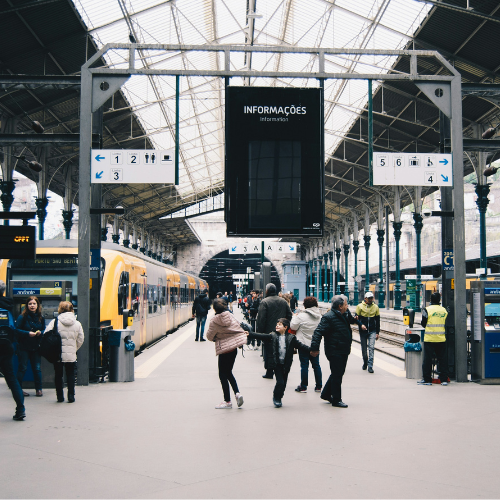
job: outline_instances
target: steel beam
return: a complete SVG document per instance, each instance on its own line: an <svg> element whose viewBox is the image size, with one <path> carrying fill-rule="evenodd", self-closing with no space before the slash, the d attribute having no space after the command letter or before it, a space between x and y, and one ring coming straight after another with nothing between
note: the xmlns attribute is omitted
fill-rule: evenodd
<svg viewBox="0 0 500 500"><path fill-rule="evenodd" d="M80 134L69 134L0 134L0 146L35 146L47 144L54 145L76 144L80 142Z"/></svg>

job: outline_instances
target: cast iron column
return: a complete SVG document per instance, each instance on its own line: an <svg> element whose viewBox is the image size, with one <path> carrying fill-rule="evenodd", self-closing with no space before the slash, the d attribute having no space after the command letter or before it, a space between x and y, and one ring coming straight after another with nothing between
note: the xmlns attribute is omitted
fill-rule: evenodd
<svg viewBox="0 0 500 500"><path fill-rule="evenodd" d="M35 201L37 209L36 212L39 222L39 240L44 240L44 224L47 214L46 208L48 204L48 200L45 196L41 198L36 198Z"/></svg>
<svg viewBox="0 0 500 500"><path fill-rule="evenodd" d="M323 300L322 282L321 267L321 257L317 257L317 298L318 302L322 302Z"/></svg>
<svg viewBox="0 0 500 500"><path fill-rule="evenodd" d="M381 229L377 229L377 239L379 246L379 273L378 296L378 306L380 309L385 308L384 292L383 277L383 247L385 230Z"/></svg>
<svg viewBox="0 0 500 500"><path fill-rule="evenodd" d="M328 253L323 254L324 262L324 275L323 296L323 301L325 302L329 302L328 297Z"/></svg>
<svg viewBox="0 0 500 500"><path fill-rule="evenodd" d="M350 303L349 300L348 276L348 258L350 245L348 244L344 244L343 247L344 247L345 265L345 275L344 279L345 283L345 290L344 294L347 298L348 305Z"/></svg>
<svg viewBox="0 0 500 500"><path fill-rule="evenodd" d="M486 213L489 202L488 196L490 189L490 184L477 184L475 188L477 196L476 203L478 207L480 215L480 267L485 269L485 274L481 275L481 279L486 279L487 272L486 231Z"/></svg>
<svg viewBox="0 0 500 500"><path fill-rule="evenodd" d="M414 226L416 233L416 271L417 277L416 286L417 290L416 299L415 311L419 312L421 311L420 302L421 276L421 233L423 226L423 219L421 214L417 213L413 213Z"/></svg>
<svg viewBox="0 0 500 500"><path fill-rule="evenodd" d="M70 234L73 223L72 218L73 220L73 215L74 211L72 210L64 210L62 211L63 219L63 225L65 229L65 239L70 239Z"/></svg>
<svg viewBox="0 0 500 500"><path fill-rule="evenodd" d="M364 288L365 294L369 291L370 280L369 279L369 252L371 236L364 235L364 245L366 257L365 268L365 290Z"/></svg>
<svg viewBox="0 0 500 500"><path fill-rule="evenodd" d="M330 302L334 294L334 278L333 257L333 251L328 252L328 253L330 261L330 275L329 296L329 302Z"/></svg>
<svg viewBox="0 0 500 500"><path fill-rule="evenodd" d="M393 222L394 233L395 241L396 263L396 278L394 292L394 297L395 301L394 306L394 310L401 310L401 293L400 270L400 264L399 245L400 239L402 232L402 222Z"/></svg>
<svg viewBox="0 0 500 500"><path fill-rule="evenodd" d="M11 207L14 200L13 192L15 188L15 181L0 181L0 189L2 193L0 197L4 211L9 212ZM4 225L9 226L9 219L4 219Z"/></svg>
<svg viewBox="0 0 500 500"><path fill-rule="evenodd" d="M357 277L358 277L357 262L359 247L359 241L357 240L353 240L354 262L354 304L358 305L359 301L359 291Z"/></svg>
<svg viewBox="0 0 500 500"><path fill-rule="evenodd" d="M341 248L336 248L335 250L337 262L336 277L336 289L335 294L339 296L341 292L339 283L340 279L340 266Z"/></svg>

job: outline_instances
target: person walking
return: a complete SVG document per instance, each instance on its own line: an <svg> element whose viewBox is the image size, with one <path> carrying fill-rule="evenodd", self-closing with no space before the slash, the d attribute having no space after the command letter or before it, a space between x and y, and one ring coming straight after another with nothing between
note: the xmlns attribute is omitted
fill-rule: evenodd
<svg viewBox="0 0 500 500"><path fill-rule="evenodd" d="M229 303L228 301L229 309L232 313L233 311L233 300L234 300L232 291L230 291L229 294Z"/></svg>
<svg viewBox="0 0 500 500"><path fill-rule="evenodd" d="M252 328L254 332L256 328L256 320L260 303L261 301L259 297L259 290L251 290L251 299L249 309L249 319ZM248 350L255 350L259 348L261 344L260 340L257 341L257 347L255 344L255 339L249 341Z"/></svg>
<svg viewBox="0 0 500 500"><path fill-rule="evenodd" d="M81 324L76 318L72 303L67 301L63 301L59 303L57 318L51 321L47 326L46 331L48 332L54 329L57 320L57 329L61 337L61 360L54 364L56 393L58 402L64 402L63 383L63 369L66 373L68 403L75 403L75 372L78 350L84 342L84 332Z"/></svg>
<svg viewBox="0 0 500 500"><path fill-rule="evenodd" d="M304 297L303 305L305 310L293 315L290 325L291 330L295 331L297 339L305 345L310 346L313 334L321 319L321 314L319 310L317 299L312 296ZM308 377L309 363L312 366L315 378L315 392L321 392L322 388L322 373L319 361L319 357L312 357L309 352L305 353L299 350L299 358L301 366L301 382L294 391L306 394L308 385Z"/></svg>
<svg viewBox="0 0 500 500"><path fill-rule="evenodd" d="M423 309L421 324L425 329L424 338L424 348L422 369L423 375L423 379L417 382L420 385L432 386L432 359L434 353L437 359L440 372L439 376L441 381L441 385L448 386L448 365L446 346L446 334L445 323L448 315L448 311L440 305L441 299L441 293L435 292L430 296L431 305Z"/></svg>
<svg viewBox="0 0 500 500"><path fill-rule="evenodd" d="M203 339L205 325L209 309L211 305L211 301L208 296L204 289L195 299L193 303L192 310L192 316L196 318L196 334L195 341L201 340L201 342L205 341L204 337Z"/></svg>
<svg viewBox="0 0 500 500"><path fill-rule="evenodd" d="M258 311L256 326L256 332L263 333L273 332L279 319L284 318L290 321L292 317L292 313L288 304L285 299L277 296L276 286L272 283L266 284L266 297L260 303ZM271 349L267 349L263 344L263 355L266 372L263 378L272 379L273 375L272 361L273 353Z"/></svg>
<svg viewBox="0 0 500 500"><path fill-rule="evenodd" d="M369 291L365 294L363 302L357 305L355 313L361 322L366 327L366 331L360 329L359 333L363 362L362 369L366 371L367 367L369 373L374 373L373 366L375 341L379 339L380 325L380 311L378 306L374 302L374 297L372 292Z"/></svg>
<svg viewBox="0 0 500 500"><path fill-rule="evenodd" d="M291 290L290 292L289 290L290 300L290 308L292 312L293 314L297 308L298 303L297 299Z"/></svg>
<svg viewBox="0 0 500 500"><path fill-rule="evenodd" d="M21 315L17 318L16 325L18 330L26 331L26 335L19 335L17 352L18 362L17 378L21 387L29 362L31 366L34 378L35 388L37 397L43 397L42 386L41 361L40 349L39 351L41 336L45 329L45 319L42 315L42 307L39 299L34 296L30 296L27 300ZM26 398L30 394L23 390L23 394Z"/></svg>
<svg viewBox="0 0 500 500"><path fill-rule="evenodd" d="M235 396L238 408L241 407L244 401L239 389L235 378L232 372L237 354L237 348L247 343L248 334L240 325L234 316L227 308L227 303L223 298L214 299L213 306L216 315L211 319L207 333L207 339L211 341L215 342L215 348L218 359L219 378L222 385L224 400L214 408L219 409L231 409L232 405L229 385L233 389Z"/></svg>
<svg viewBox="0 0 500 500"><path fill-rule="evenodd" d="M322 338L324 338L324 343L325 353L330 365L331 374L323 389L321 399L328 401L335 407L346 408L349 406L342 401L341 388L342 380L351 349L352 339L352 333L350 325L356 323L362 330L367 328L353 317L348 310L348 305L345 296L339 295L335 295L332 299L332 303L331 310L322 316L319 324L316 328L313 335L311 343L311 356L319 356L319 349Z"/></svg>
<svg viewBox="0 0 500 500"><path fill-rule="evenodd" d="M282 407L282 400L286 388L288 376L293 362L293 353L295 348L304 354L309 354L310 350L309 346L299 341L295 335L289 332L290 322L287 318L279 318L275 327L275 332L267 334L254 333L250 333L248 337L262 340L266 346L266 351L269 352L269 366L274 372L276 378L276 382L273 393L273 403L276 408Z"/></svg>
<svg viewBox="0 0 500 500"><path fill-rule="evenodd" d="M13 364L14 348L12 343L15 338L15 326L12 314L13 304L13 300L4 296L6 285L4 281L0 280L0 326L1 330L0 341L0 370L4 377L5 381L11 392L13 398L16 404L16 409L12 420L22 421L26 418L23 392L15 374Z"/></svg>

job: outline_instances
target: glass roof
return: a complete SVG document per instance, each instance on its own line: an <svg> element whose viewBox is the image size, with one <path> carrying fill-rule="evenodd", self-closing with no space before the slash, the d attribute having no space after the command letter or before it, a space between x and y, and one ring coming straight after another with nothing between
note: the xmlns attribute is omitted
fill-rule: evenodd
<svg viewBox="0 0 500 500"><path fill-rule="evenodd" d="M169 0L73 0L99 49L106 43L131 43L130 35L139 43L164 43L198 45L217 44L341 48L398 49L406 45L433 6L414 0ZM220 78L196 77L180 77L180 184L177 191L181 198L214 196L222 190L224 178L224 81ZM121 88L154 146L161 149L173 148L175 144L175 77L134 76ZM327 160L367 102L367 82L362 80L328 80L325 84L325 154ZM241 53L231 56L232 69L262 70L279 68L285 71L313 71L317 66L316 58L305 54L283 54L258 53L248 57ZM142 51L135 67L201 69L219 69L223 67L223 54L195 52L171 55L152 51ZM395 57L359 56L328 56L325 71L371 73L386 72L395 62ZM318 87L316 79L246 79L234 77L230 85ZM109 51L105 58L111 68L124 67L123 51Z"/></svg>

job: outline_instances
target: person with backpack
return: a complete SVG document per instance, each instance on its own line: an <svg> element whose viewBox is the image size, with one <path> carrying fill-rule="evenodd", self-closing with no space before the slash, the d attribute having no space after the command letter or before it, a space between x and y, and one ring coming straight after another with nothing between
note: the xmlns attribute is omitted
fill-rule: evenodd
<svg viewBox="0 0 500 500"><path fill-rule="evenodd" d="M13 343L15 336L15 326L12 314L13 302L11 298L4 297L6 286L5 282L0 279L0 369L16 403L16 410L12 420L22 421L26 417L23 392L14 372L13 363L14 350Z"/></svg>
<svg viewBox="0 0 500 500"><path fill-rule="evenodd" d="M64 402L63 383L63 369L66 371L68 403L75 403L75 371L77 356L77 351L84 342L84 334L82 326L80 322L76 320L72 303L67 301L62 301L59 305L57 318L50 322L46 329L47 334L56 328L61 338L61 360L54 362L56 394L58 402Z"/></svg>
<svg viewBox="0 0 500 500"><path fill-rule="evenodd" d="M42 307L39 299L34 296L29 296L21 314L16 321L17 329L27 332L27 335L19 335L17 354L19 363L18 365L17 378L22 389L23 379L29 362L31 366L34 378L36 394L37 397L43 397L42 386L41 361L41 357L39 348L41 336L45 329L45 320L41 313ZM23 390L23 394L26 398L30 394Z"/></svg>
<svg viewBox="0 0 500 500"><path fill-rule="evenodd" d="M202 291L195 299L193 303L192 310L192 316L196 318L196 334L195 341L199 340L202 342L206 340L203 337L204 331L207 315L211 305L211 301L207 295L206 291Z"/></svg>

